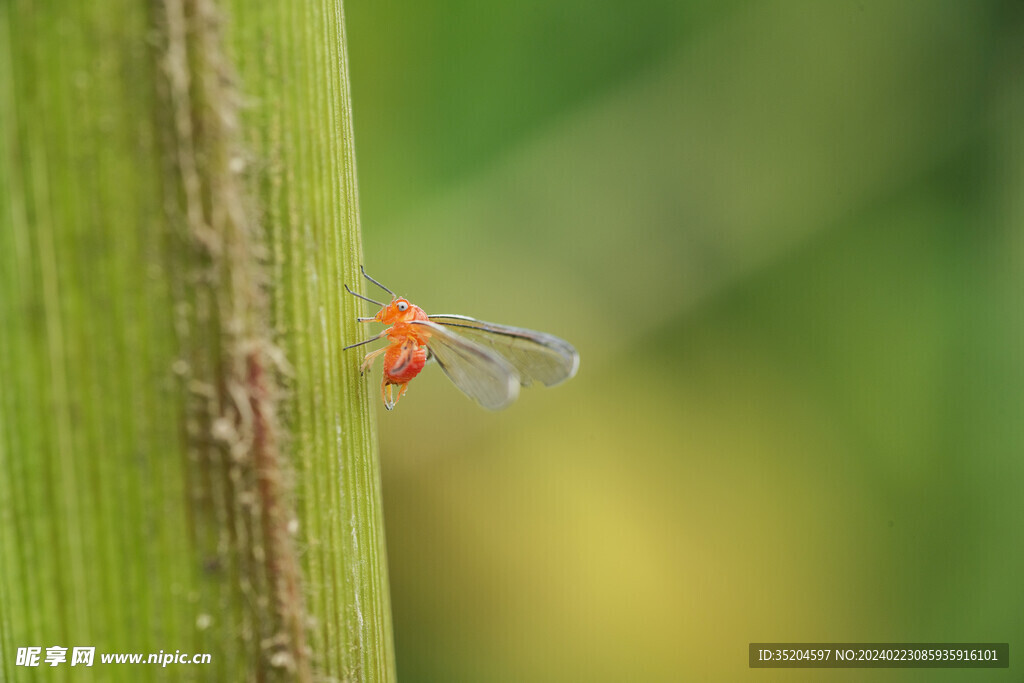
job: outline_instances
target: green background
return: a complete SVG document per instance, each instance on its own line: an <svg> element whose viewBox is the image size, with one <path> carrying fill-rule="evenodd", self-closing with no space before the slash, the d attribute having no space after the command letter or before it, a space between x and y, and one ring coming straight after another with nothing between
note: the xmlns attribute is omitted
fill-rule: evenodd
<svg viewBox="0 0 1024 683"><path fill-rule="evenodd" d="M555 389L529 389L507 412L486 414L428 367L393 413L380 415L385 504L399 674L404 681L841 680L1019 680L1019 671L748 671L747 644L752 641L1007 641L1020 661L1024 637L1024 17L1020 2L730 2L527 0L520 2L352 0L346 8L367 271L424 308L549 331L574 342L583 357L578 377Z"/></svg>

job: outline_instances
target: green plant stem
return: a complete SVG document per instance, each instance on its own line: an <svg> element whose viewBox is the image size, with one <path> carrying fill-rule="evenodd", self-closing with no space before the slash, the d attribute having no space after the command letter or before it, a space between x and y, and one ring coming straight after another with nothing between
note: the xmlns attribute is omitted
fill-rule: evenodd
<svg viewBox="0 0 1024 683"><path fill-rule="evenodd" d="M0 679L19 680L27 672L13 663L18 647L95 646L97 653L210 652L213 661L186 673L203 680L394 680L394 666L376 441L367 393L342 346L357 338L355 304L341 297L341 282L355 282L361 258L351 118L341 0L250 5L239 0L100 0L64 6L14 1L0 5ZM181 675L158 667L119 667L97 663L89 672L98 680L145 680Z"/></svg>

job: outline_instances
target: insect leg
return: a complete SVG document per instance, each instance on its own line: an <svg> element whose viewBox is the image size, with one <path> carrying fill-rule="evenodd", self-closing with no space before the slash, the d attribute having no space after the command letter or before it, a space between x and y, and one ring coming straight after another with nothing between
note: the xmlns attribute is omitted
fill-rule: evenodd
<svg viewBox="0 0 1024 683"><path fill-rule="evenodd" d="M345 347L341 350L346 350L367 344L372 342L382 337L386 334L388 330L385 330L380 333L370 338L360 342Z"/></svg>
<svg viewBox="0 0 1024 683"><path fill-rule="evenodd" d="M388 381L386 377L382 377L381 394L384 405L387 410L392 410L397 402L397 399L393 399L393 384Z"/></svg>
<svg viewBox="0 0 1024 683"><path fill-rule="evenodd" d="M383 377L381 388L382 399L385 407L389 411L393 409L401 398L406 392L408 387L408 383L403 383L399 384L391 382ZM399 387L396 394L394 387Z"/></svg>
<svg viewBox="0 0 1024 683"><path fill-rule="evenodd" d="M367 354L364 358L360 366L360 374L363 374L373 363L377 356L387 351L388 347L385 346Z"/></svg>

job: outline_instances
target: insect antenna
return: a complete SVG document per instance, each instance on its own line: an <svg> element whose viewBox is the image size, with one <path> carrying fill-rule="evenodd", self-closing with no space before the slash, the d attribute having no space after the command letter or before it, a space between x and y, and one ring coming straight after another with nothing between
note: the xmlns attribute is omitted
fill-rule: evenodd
<svg viewBox="0 0 1024 683"><path fill-rule="evenodd" d="M397 295L392 291L379 282L368 275L365 270L364 266L360 266L362 273L365 278L385 291L392 295L393 298L397 298Z"/></svg>
<svg viewBox="0 0 1024 683"><path fill-rule="evenodd" d="M362 295L353 291L349 288L347 284L344 285L345 290L350 294L358 298L381 307L386 305Z"/></svg>

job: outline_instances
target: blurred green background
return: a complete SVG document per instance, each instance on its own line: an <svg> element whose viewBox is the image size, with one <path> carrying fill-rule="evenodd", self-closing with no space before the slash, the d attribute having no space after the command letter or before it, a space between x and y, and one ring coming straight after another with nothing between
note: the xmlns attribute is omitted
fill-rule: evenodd
<svg viewBox="0 0 1024 683"><path fill-rule="evenodd" d="M418 378L395 412L379 416L399 675L405 681L1020 680L1020 665L1000 671L750 671L746 660L750 641L1008 641L1019 662L1024 644L1024 10L1020 2L730 2L527 0L519 2L351 0L347 16L367 271L430 312L458 313L552 332L575 343L583 356L578 378L554 390L530 389L505 413L489 414L459 394L434 367Z"/></svg>

